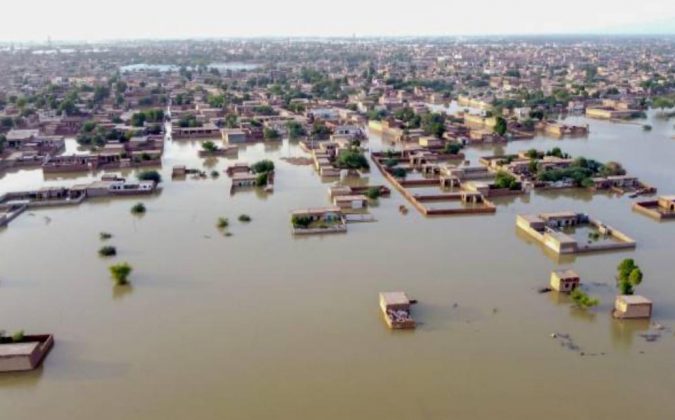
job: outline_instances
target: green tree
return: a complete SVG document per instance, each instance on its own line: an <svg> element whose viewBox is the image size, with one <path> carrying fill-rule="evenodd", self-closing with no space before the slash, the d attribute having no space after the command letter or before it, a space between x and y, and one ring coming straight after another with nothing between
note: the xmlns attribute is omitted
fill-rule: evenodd
<svg viewBox="0 0 675 420"><path fill-rule="evenodd" d="M110 96L110 90L108 86L96 86L95 90L94 91L94 95L92 100L94 104L98 104L102 102L107 98Z"/></svg>
<svg viewBox="0 0 675 420"><path fill-rule="evenodd" d="M143 214L146 212L146 208L144 204L139 202L140 203L135 204L131 209L131 213L134 214L138 215Z"/></svg>
<svg viewBox="0 0 675 420"><path fill-rule="evenodd" d="M116 283L116 284L121 286L129 284L128 278L131 273L134 269L128 263L124 262L125 263L120 263L110 266L109 270L113 279Z"/></svg>
<svg viewBox="0 0 675 420"><path fill-rule="evenodd" d="M162 178L160 173L158 171L154 170L145 170L147 171L143 171L138 175L138 179L142 181L153 181L157 184L161 182Z"/></svg>
<svg viewBox="0 0 675 420"><path fill-rule="evenodd" d="M462 145L458 143L449 142L445 144L444 152L451 155L458 155L462 148Z"/></svg>
<svg viewBox="0 0 675 420"><path fill-rule="evenodd" d="M510 190L516 189L520 186L516 178L512 175L505 171L499 171L496 175L494 184L496 188L503 189L512 189Z"/></svg>
<svg viewBox="0 0 675 420"><path fill-rule="evenodd" d="M2 129L6 130L11 129L14 125L14 120L10 117L6 116L8 117L4 117L0 118L0 129Z"/></svg>
<svg viewBox="0 0 675 420"><path fill-rule="evenodd" d="M212 108L223 108L226 102L224 95L209 95L207 101Z"/></svg>
<svg viewBox="0 0 675 420"><path fill-rule="evenodd" d="M399 178L406 178L407 174L407 171L403 168L399 167L395 167L390 170L390 172L394 177Z"/></svg>
<svg viewBox="0 0 675 420"><path fill-rule="evenodd" d="M275 129L273 128L265 127L263 131L263 136L265 140L276 140L280 138L281 136L279 132Z"/></svg>
<svg viewBox="0 0 675 420"><path fill-rule="evenodd" d="M258 173L256 177L256 186L261 187L263 187L267 185L269 181L269 172L264 172L262 173Z"/></svg>
<svg viewBox="0 0 675 420"><path fill-rule="evenodd" d="M217 228L223 230L229 227L229 219L222 217L218 218L218 219L216 224Z"/></svg>
<svg viewBox="0 0 675 420"><path fill-rule="evenodd" d="M425 135L431 135L436 137L441 138L445 132L445 115L440 113L425 113L421 118L421 126L424 131Z"/></svg>
<svg viewBox="0 0 675 420"><path fill-rule="evenodd" d="M575 288L571 293L570 296L572 299L580 308L584 309L595 306L599 305L599 301L597 298L593 298L579 288Z"/></svg>
<svg viewBox="0 0 675 420"><path fill-rule="evenodd" d="M641 284L643 279L643 273L633 259L627 258L622 261L617 267L618 273L618 285L622 294L629 295L633 295L635 287Z"/></svg>
<svg viewBox="0 0 675 420"><path fill-rule="evenodd" d="M634 268L630 273L628 279L631 285L636 286L641 284L643 278L643 274L640 268Z"/></svg>
<svg viewBox="0 0 675 420"><path fill-rule="evenodd" d="M665 97L658 97L653 99L652 104L652 108L657 108L663 111L664 109L673 108L675 105L675 101L672 100Z"/></svg>
<svg viewBox="0 0 675 420"><path fill-rule="evenodd" d="M303 228L307 228L311 223L312 221L311 217L306 216L294 215L293 215L291 219L292 225L295 227Z"/></svg>
<svg viewBox="0 0 675 420"><path fill-rule="evenodd" d="M379 198L381 194L381 192L380 188L376 187L370 187L365 193L366 197L370 198L371 200L375 200Z"/></svg>
<svg viewBox="0 0 675 420"><path fill-rule="evenodd" d="M306 131L301 123L300 123L296 121L289 121L286 125L289 135L289 139L293 139L304 136L306 135Z"/></svg>
<svg viewBox="0 0 675 420"><path fill-rule="evenodd" d="M229 114L225 117L225 121L224 123L226 127L231 128L236 128L238 125L238 119L237 115L233 114Z"/></svg>
<svg viewBox="0 0 675 420"><path fill-rule="evenodd" d="M367 159L361 151L357 148L351 148L341 152L336 160L337 166L342 169L369 169L369 164Z"/></svg>
<svg viewBox="0 0 675 420"><path fill-rule="evenodd" d="M507 123L506 121L503 117L500 116L496 117L496 123L494 127L494 132L499 135L502 136L506 133L507 129Z"/></svg>
<svg viewBox="0 0 675 420"><path fill-rule="evenodd" d="M312 136L318 139L324 139L329 137L331 133L331 130L325 124L325 123L317 121L313 124L312 128L311 133Z"/></svg>
<svg viewBox="0 0 675 420"><path fill-rule="evenodd" d="M532 174L537 174L539 170L539 162L537 159L533 159L529 162L528 167L528 171Z"/></svg>
<svg viewBox="0 0 675 420"><path fill-rule="evenodd" d="M265 159L257 162L252 165L251 168L252 171L257 174L263 173L267 173L273 171L275 168L274 162L270 160Z"/></svg>
<svg viewBox="0 0 675 420"><path fill-rule="evenodd" d="M526 154L530 159L537 159L541 156L540 155L539 151L533 148L527 151Z"/></svg>
<svg viewBox="0 0 675 420"><path fill-rule="evenodd" d="M202 143L202 149L207 152L212 153L216 152L218 150L218 146L212 141L206 141Z"/></svg>
<svg viewBox="0 0 675 420"><path fill-rule="evenodd" d="M98 252L100 256L105 257L115 256L117 253L116 248L113 246L105 246L101 248L100 248Z"/></svg>
<svg viewBox="0 0 675 420"><path fill-rule="evenodd" d="M146 117L145 113L140 112L138 113L134 113L131 118L131 125L134 127L140 127L144 126L145 121Z"/></svg>
<svg viewBox="0 0 675 420"><path fill-rule="evenodd" d="M12 341L15 342L21 342L23 341L25 337L25 333L24 330L18 330L12 334Z"/></svg>

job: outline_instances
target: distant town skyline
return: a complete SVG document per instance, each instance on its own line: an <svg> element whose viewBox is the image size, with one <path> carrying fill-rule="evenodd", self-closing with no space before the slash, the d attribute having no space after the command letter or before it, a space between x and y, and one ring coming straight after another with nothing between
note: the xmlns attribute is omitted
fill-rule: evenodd
<svg viewBox="0 0 675 420"><path fill-rule="evenodd" d="M398 36L579 34L675 34L675 2L668 0L643 0L637 5L627 0L605 1L569 0L562 5L556 6L532 0L515 0L508 2L478 4L469 2L420 0L413 2L370 2L347 0L332 4L323 4L306 0L288 0L284 2L218 2L210 0L195 0L177 5L168 2L119 0L108 6L92 7L92 3L82 0L63 0L37 5L31 2L12 2L3 6L4 21L0 28L0 42L62 40L96 41L118 39L152 39L293 36Z"/></svg>

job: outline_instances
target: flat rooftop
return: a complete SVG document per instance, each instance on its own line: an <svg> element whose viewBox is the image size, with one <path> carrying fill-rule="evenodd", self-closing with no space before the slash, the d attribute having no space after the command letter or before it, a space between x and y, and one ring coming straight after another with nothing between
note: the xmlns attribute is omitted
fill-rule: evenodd
<svg viewBox="0 0 675 420"><path fill-rule="evenodd" d="M381 299L388 305L407 305L411 303L405 292L381 292L380 295Z"/></svg>
<svg viewBox="0 0 675 420"><path fill-rule="evenodd" d="M631 305L646 304L652 304L652 301L642 296L638 295L623 295L619 297L619 299L624 302Z"/></svg>
<svg viewBox="0 0 675 420"><path fill-rule="evenodd" d="M569 278L578 278L579 276L574 270L570 269L561 269L557 270L554 270L554 272L558 277L562 279Z"/></svg>
<svg viewBox="0 0 675 420"><path fill-rule="evenodd" d="M36 341L34 342L16 343L0 344L0 358L4 357L8 357L27 356L31 355L40 344L40 343Z"/></svg>

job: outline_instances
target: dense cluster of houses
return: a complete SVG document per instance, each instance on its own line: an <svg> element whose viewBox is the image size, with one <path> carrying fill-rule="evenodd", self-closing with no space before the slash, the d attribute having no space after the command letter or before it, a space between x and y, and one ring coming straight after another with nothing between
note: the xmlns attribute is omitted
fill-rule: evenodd
<svg viewBox="0 0 675 420"><path fill-rule="evenodd" d="M558 137L588 135L589 126L563 123L556 116L569 113L607 120L640 118L654 97L675 92L675 45L654 40L617 46L613 41L543 43L534 41L462 42L345 42L258 40L210 42L169 41L151 47L131 42L99 50L83 46L36 55L30 48L0 50L0 171L22 168L41 168L44 173L70 173L161 165L165 141L204 140L203 157L235 154L240 145L253 142L298 141L321 177L340 179L344 172L354 175L363 169L340 163L346 155L362 159L365 126L397 146L397 150L372 152L369 158L389 181L422 215L494 214L493 197L526 194L533 188L579 188L580 180L570 176L540 177L541 172L564 173L575 163L572 157L554 155L485 156L476 165L466 160L461 150L465 146L531 139L540 134ZM561 212L517 216L516 226L556 255L636 247L634 241L623 233L582 213ZM108 174L99 181L70 187L52 187L0 195L0 227L29 208L75 204L91 197L152 193L157 188L153 181L133 182ZM297 235L346 232L348 221L363 221L372 196L388 195L389 189L383 186L351 186L338 182L329 188L329 205L291 212L292 232ZM412 329L411 300L402 292L380 294L380 306L389 327ZM652 194L656 190L624 172L582 179L585 188ZM257 174L249 164L241 163L227 167L233 190L272 185L275 170ZM666 196L636 203L634 209L657 219L674 217L675 199ZM40 345L30 344L0 355L0 364L15 355L24 359L21 366L32 366L34 357L40 358ZM579 277L574 272L562 271L553 274L551 285L565 293L578 287ZM616 302L616 312L647 311L647 302L628 296ZM144 57L149 62L174 63L169 65L129 64L130 57ZM248 65L224 67L217 63L244 60ZM190 171L180 164L172 172L179 177ZM588 239L574 234L581 227L590 230ZM417 188L438 188L437 193L415 192ZM373 59L354 60L354 52ZM78 142L74 153L68 142ZM449 111L453 99L456 110Z"/></svg>

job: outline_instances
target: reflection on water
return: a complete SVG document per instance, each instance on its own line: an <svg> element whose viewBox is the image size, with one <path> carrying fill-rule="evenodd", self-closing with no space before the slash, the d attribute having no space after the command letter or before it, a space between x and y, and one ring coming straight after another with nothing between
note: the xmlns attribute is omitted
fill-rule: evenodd
<svg viewBox="0 0 675 420"><path fill-rule="evenodd" d="M634 342L639 339L639 334L647 332L650 328L650 320L616 320L616 319L610 322L611 330L611 335L612 341L616 348L626 351L631 349Z"/></svg>
<svg viewBox="0 0 675 420"><path fill-rule="evenodd" d="M114 299L119 300L132 293L133 289L133 285L129 284L125 285L121 285L115 284L112 289L113 291L112 295Z"/></svg>
<svg viewBox="0 0 675 420"><path fill-rule="evenodd" d="M535 192L528 196L496 198L497 214L487 217L425 218L413 209L404 217L398 207L409 204L395 189L370 209L377 222L350 224L348 234L294 238L289 231L290 210L330 204L327 188L335 183L391 185L374 169L365 178L321 179L311 165L293 165L282 158L308 157L295 142L243 145L237 158L199 159L200 141L168 141L161 171L164 179L162 193L152 197L88 201L76 207L35 210L35 216L22 215L0 234L0 328L55 333L57 342L43 369L23 375L0 375L0 417L11 419L135 418L150 419L259 419L494 418L495 407L515 418L625 418L629 413L649 419L670 418L675 410L672 394L675 387L674 336L665 331L658 341L648 343L639 335L651 331L649 322L612 320L609 312L616 293L613 282L616 265L625 257L636 258L646 276L638 292L655 300L656 321L672 329L675 320L675 285L672 281L673 224L661 224L632 212L629 197L576 191ZM537 139L465 151L473 163L483 154L512 153L532 147L547 149L557 146L569 154L622 162L628 170L666 194L675 193L675 149L671 125L652 121L653 130L589 120L592 132L587 139ZM539 246L515 229L515 214L560 211L583 211L633 236L639 245L634 251L548 258ZM251 162L265 158L274 160L276 168L274 194L255 189L229 194L231 180L223 175L218 178L170 180L173 165L221 172L234 161ZM378 291L404 290L420 302L412 312L421 325L416 332L399 334L386 329L377 306ZM557 293L544 297L535 291L548 285L550 271L561 266L575 269L602 305L582 312ZM99 175L44 177L39 169L10 172L0 179L0 192L88 182ZM134 267L129 288L117 288L109 278L108 265L126 260ZM97 258L100 231L111 232L120 256L109 260ZM590 358L565 350L550 334L567 333ZM225 237L214 227L218 217L229 217L232 237ZM561 404L559 394L551 389L574 389L574 404ZM130 206L142 200L149 210L141 219L130 214ZM381 138L374 136L363 145L377 151L383 147ZM236 220L242 212L253 218L247 225ZM587 123L582 117L568 117L571 122ZM77 412L72 409L73 395L78 395ZM132 178L136 170L122 172Z"/></svg>

